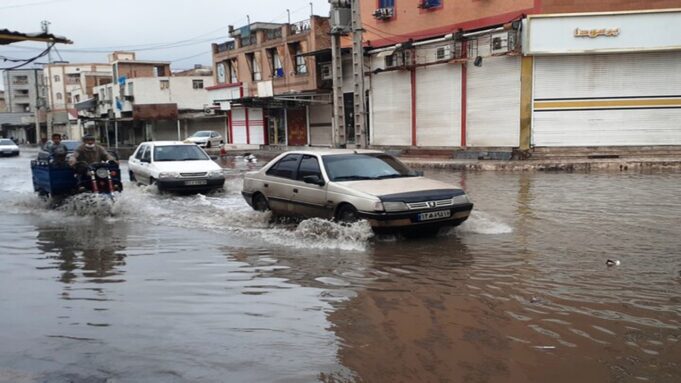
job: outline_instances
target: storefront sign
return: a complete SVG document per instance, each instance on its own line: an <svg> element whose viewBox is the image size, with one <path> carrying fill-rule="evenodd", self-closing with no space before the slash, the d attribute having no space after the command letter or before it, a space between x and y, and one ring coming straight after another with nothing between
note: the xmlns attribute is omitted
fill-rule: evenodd
<svg viewBox="0 0 681 383"><path fill-rule="evenodd" d="M616 37L620 35L620 28L600 29L584 29L576 28L574 32L574 37L582 37L595 38L601 36L612 37Z"/></svg>
<svg viewBox="0 0 681 383"><path fill-rule="evenodd" d="M523 24L523 53L530 55L576 54L660 51L681 50L681 10L670 10L602 13L565 14L549 15L530 15Z"/></svg>

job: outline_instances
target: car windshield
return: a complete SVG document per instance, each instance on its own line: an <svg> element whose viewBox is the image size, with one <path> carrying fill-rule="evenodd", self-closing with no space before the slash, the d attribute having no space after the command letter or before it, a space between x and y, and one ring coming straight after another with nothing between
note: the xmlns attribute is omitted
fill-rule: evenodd
<svg viewBox="0 0 681 383"><path fill-rule="evenodd" d="M210 137L210 134L212 134L208 131L200 131L195 133L194 133L192 137Z"/></svg>
<svg viewBox="0 0 681 383"><path fill-rule="evenodd" d="M372 153L368 154L357 154L329 155L323 156L324 165L328 176L331 181L375 180L391 178L412 177L416 175L413 172L393 156L381 153Z"/></svg>
<svg viewBox="0 0 681 383"><path fill-rule="evenodd" d="M10 145L14 145L14 142L12 140L8 139L0 139L0 145L6 146Z"/></svg>
<svg viewBox="0 0 681 383"><path fill-rule="evenodd" d="M169 145L167 146L156 146L154 149L154 161L158 162L165 161L192 161L207 160L211 159L197 146L193 145Z"/></svg>
<svg viewBox="0 0 681 383"><path fill-rule="evenodd" d="M75 151L75 149L77 149L80 144L80 142L78 141L62 141L62 144L64 144L69 152Z"/></svg>

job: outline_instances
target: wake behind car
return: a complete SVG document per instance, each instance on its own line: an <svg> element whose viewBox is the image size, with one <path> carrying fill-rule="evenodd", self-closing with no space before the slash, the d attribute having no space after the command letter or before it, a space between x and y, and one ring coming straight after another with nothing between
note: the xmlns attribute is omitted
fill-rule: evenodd
<svg viewBox="0 0 681 383"><path fill-rule="evenodd" d="M20 150L16 143L10 139L0 139L0 155L5 156L17 156L20 154Z"/></svg>
<svg viewBox="0 0 681 383"><path fill-rule="evenodd" d="M326 150L322 151L293 151L282 154L258 171L246 173L242 193L247 203L259 211L272 210L275 214L308 217L319 217L341 221L367 220L375 231L410 230L423 230L434 232L444 226L457 226L468 218L473 206L463 190L446 183L426 178L411 170L394 157L380 151L356 150Z"/></svg>
<svg viewBox="0 0 681 383"><path fill-rule="evenodd" d="M160 191L191 192L206 192L217 189L223 189L225 178L221 167L211 160L204 150L194 144L174 141L157 141L141 143L129 159L128 163L130 180L143 184L149 185L156 184Z"/></svg>

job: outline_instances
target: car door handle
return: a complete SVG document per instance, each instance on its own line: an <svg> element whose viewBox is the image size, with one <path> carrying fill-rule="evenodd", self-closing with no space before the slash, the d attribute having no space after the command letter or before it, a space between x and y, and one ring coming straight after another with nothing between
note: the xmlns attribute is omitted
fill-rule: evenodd
<svg viewBox="0 0 681 383"><path fill-rule="evenodd" d="M296 188L294 188L293 191L294 193L298 193L300 191Z"/></svg>

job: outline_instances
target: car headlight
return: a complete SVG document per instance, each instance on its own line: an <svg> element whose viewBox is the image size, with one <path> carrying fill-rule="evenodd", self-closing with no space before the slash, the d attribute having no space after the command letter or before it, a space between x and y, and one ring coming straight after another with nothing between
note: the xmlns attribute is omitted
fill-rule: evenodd
<svg viewBox="0 0 681 383"><path fill-rule="evenodd" d="M107 178L108 176L108 169L106 168L98 168L95 173L98 178Z"/></svg>
<svg viewBox="0 0 681 383"><path fill-rule="evenodd" d="M159 174L159 178L175 178L179 177L179 173L175 172L162 172Z"/></svg>
<svg viewBox="0 0 681 383"><path fill-rule="evenodd" d="M408 209L407 205L403 202L383 202L383 205L385 209L385 211L390 212L404 211Z"/></svg>
<svg viewBox="0 0 681 383"><path fill-rule="evenodd" d="M470 202L466 194L462 194L462 195L455 196L452 200L455 205L459 204L463 204L468 203Z"/></svg>
<svg viewBox="0 0 681 383"><path fill-rule="evenodd" d="M383 203L381 201L377 201L373 203L373 210L376 211L384 211Z"/></svg>
<svg viewBox="0 0 681 383"><path fill-rule="evenodd" d="M223 176L223 172L221 168L220 170L212 170L208 172L208 176L211 177L216 177Z"/></svg>

